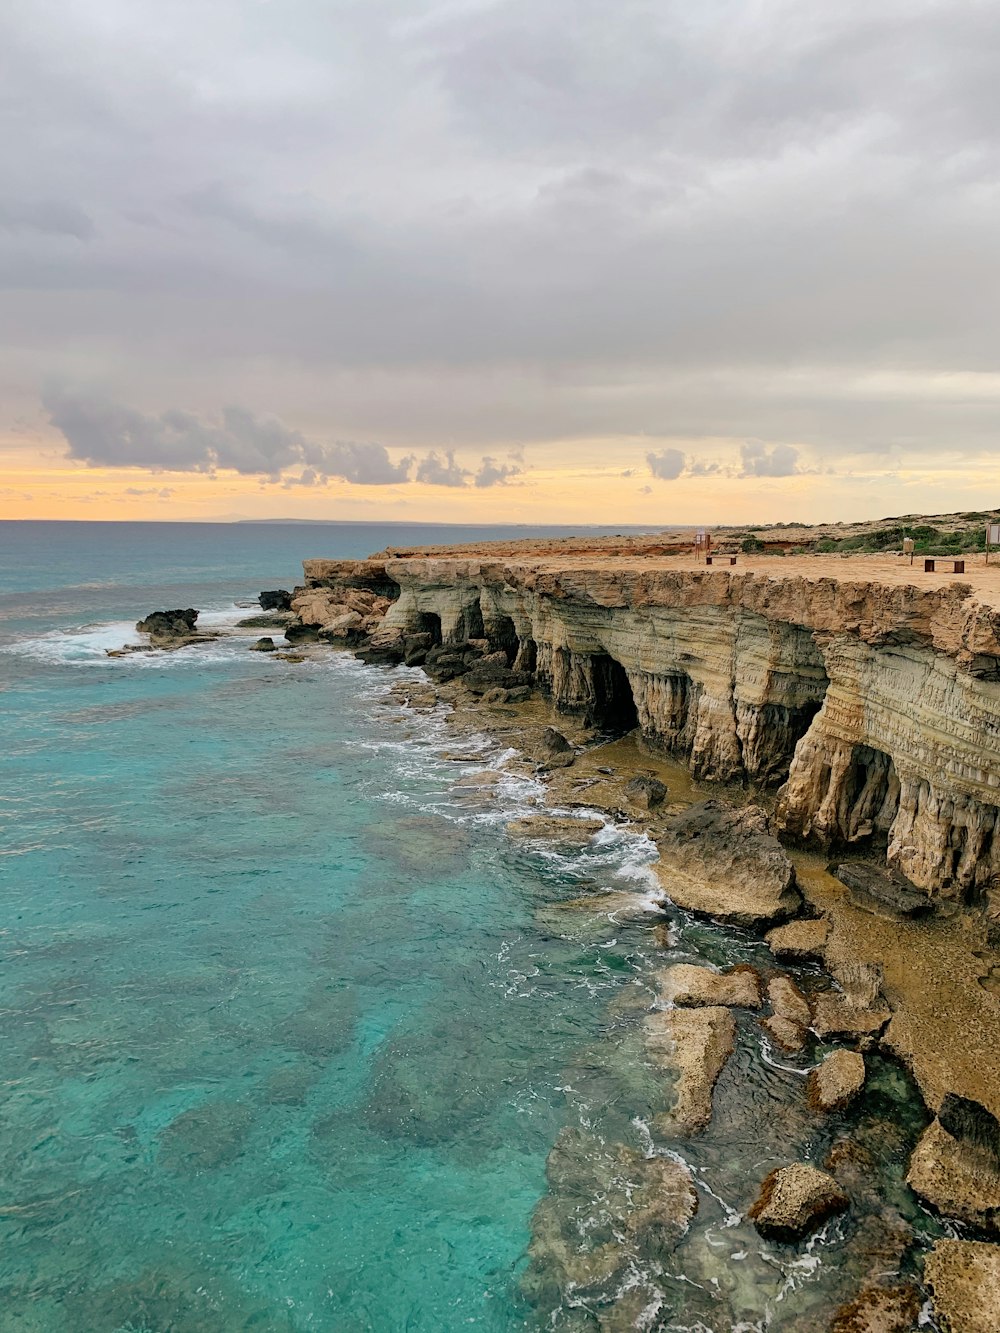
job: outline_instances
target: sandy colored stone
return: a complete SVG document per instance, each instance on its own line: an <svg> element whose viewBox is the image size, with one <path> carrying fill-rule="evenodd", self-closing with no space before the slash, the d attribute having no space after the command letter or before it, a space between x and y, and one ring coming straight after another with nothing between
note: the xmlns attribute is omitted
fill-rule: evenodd
<svg viewBox="0 0 1000 1333"><path fill-rule="evenodd" d="M899 1283L892 1285L876 1285L865 1288L856 1298L839 1308L830 1327L830 1333L912 1333L923 1305L923 1296L914 1283Z"/></svg>
<svg viewBox="0 0 1000 1333"><path fill-rule="evenodd" d="M604 827L604 820L592 818L578 818L549 815L526 816L506 825L508 835L515 840L542 840L576 845L588 843L592 836Z"/></svg>
<svg viewBox="0 0 1000 1333"><path fill-rule="evenodd" d="M675 1100L671 1110L654 1118L654 1127L661 1136L691 1136L705 1128L712 1117L712 1096L715 1084L726 1062L735 1049L735 1021L731 1010L722 1006L686 1009L657 1010L647 1015L645 1022L647 1048L653 1061L676 1075L673 1091Z"/></svg>
<svg viewBox="0 0 1000 1333"><path fill-rule="evenodd" d="M766 943L779 960L798 962L816 960L822 961L826 943L831 927L829 921L824 918L811 919L799 919L774 928L766 934Z"/></svg>
<svg viewBox="0 0 1000 1333"><path fill-rule="evenodd" d="M797 1240L820 1225L826 1218L847 1208L850 1202L833 1177L805 1163L794 1163L771 1173L763 1183L759 1197L748 1212L759 1233L768 1238L785 1241Z"/></svg>
<svg viewBox="0 0 1000 1333"><path fill-rule="evenodd" d="M668 1003L685 1007L712 1006L721 1005L758 1009L762 1002L760 978L752 968L739 966L720 973L709 967L680 963L658 973L663 1000Z"/></svg>
<svg viewBox="0 0 1000 1333"><path fill-rule="evenodd" d="M985 1231L1000 1234L1000 1168L994 1155L979 1151L956 1139L935 1119L921 1137L910 1159L907 1181L916 1193L944 1215L957 1218Z"/></svg>
<svg viewBox="0 0 1000 1333"><path fill-rule="evenodd" d="M996 1333L1000 1326L1000 1247L984 1242L944 1239L937 1242L926 1259L924 1269L925 1281L931 1292L934 1311L947 1333Z"/></svg>
<svg viewBox="0 0 1000 1333"><path fill-rule="evenodd" d="M784 849L768 831L767 813L755 806L734 807L718 801L705 801L694 805L663 823L656 842L662 858L655 868L668 897L675 905L733 924L754 928L794 914L801 904L793 866Z"/></svg>
<svg viewBox="0 0 1000 1333"><path fill-rule="evenodd" d="M851 1003L847 996L838 991L830 990L813 996L813 1029L824 1040L859 1038L880 1033L892 1016L888 1006L882 1003L870 1008L861 1008Z"/></svg>
<svg viewBox="0 0 1000 1333"><path fill-rule="evenodd" d="M844 1109L855 1099L864 1086L866 1075L864 1058L860 1053L846 1050L838 1050L831 1053L810 1073L807 1084L807 1095L810 1106L816 1110L826 1112Z"/></svg>
<svg viewBox="0 0 1000 1333"><path fill-rule="evenodd" d="M775 1016L785 1019L803 1027L809 1027L811 1020L811 1012L808 1000L791 978L783 976L771 978L767 987L767 997Z"/></svg>
<svg viewBox="0 0 1000 1333"><path fill-rule="evenodd" d="M781 1049L788 1053L797 1053L804 1049L808 1039L808 1031L805 1026L775 1014L761 1020L761 1026Z"/></svg>

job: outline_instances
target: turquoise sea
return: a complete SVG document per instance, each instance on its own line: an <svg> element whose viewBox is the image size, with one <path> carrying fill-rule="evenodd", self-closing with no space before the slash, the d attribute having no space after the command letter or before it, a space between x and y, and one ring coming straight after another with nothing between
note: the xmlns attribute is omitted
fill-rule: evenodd
<svg viewBox="0 0 1000 1333"><path fill-rule="evenodd" d="M565 913L559 905L597 890L647 891L653 848L641 834L609 827L577 854L513 845L505 822L538 807L540 785L510 776L489 803L472 801L455 780L503 759L487 736L450 740L442 713L406 710L390 692L406 670L365 667L341 652L294 666L251 653L239 638L169 654L107 658L149 610L193 604L206 624L232 624L260 589L295 585L303 556L359 557L385 545L503 535L501 531L362 525L0 524L0 1008L3 1014L0 1209L0 1333L448 1332L463 1329L599 1328L587 1301L524 1282L534 1210L553 1184L545 1163L561 1132L650 1151L646 1121L662 1102L662 1080L645 1066L636 1033L650 975L665 959L660 916ZM801 1114L803 1066L770 1059L749 1024L719 1090L719 1125L685 1154L699 1179L699 1228L670 1272L654 1265L670 1295L657 1329L812 1328L804 1316L856 1260L851 1234L836 1222L805 1257L762 1247L742 1217L741 1189L780 1161L789 1135L823 1149ZM879 1065L855 1124L894 1126L892 1143L870 1128L867 1141L905 1225L924 1226L901 1191L906 1149L918 1125L903 1074ZM754 940L677 917L675 958L759 959ZM601 1226L598 1185L568 1204Z"/></svg>

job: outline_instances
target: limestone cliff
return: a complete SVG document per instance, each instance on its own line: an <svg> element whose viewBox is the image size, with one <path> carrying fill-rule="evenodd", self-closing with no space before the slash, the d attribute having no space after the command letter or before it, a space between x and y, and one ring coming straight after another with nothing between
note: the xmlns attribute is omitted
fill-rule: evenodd
<svg viewBox="0 0 1000 1333"><path fill-rule="evenodd" d="M306 583L292 604L304 622L321 625L353 587L390 600L386 614L365 624L374 642L386 645L420 633L445 643L485 639L520 671L532 671L562 709L580 712L599 725L640 728L648 740L686 758L697 777L780 786L778 824L788 835L825 846L870 844L885 849L887 861L930 895L970 902L1000 882L1000 838L995 836L1000 804L1000 612L959 581L923 587L912 581L845 577L844 567L805 575L682 568L667 561L420 557L357 562L306 561Z"/></svg>

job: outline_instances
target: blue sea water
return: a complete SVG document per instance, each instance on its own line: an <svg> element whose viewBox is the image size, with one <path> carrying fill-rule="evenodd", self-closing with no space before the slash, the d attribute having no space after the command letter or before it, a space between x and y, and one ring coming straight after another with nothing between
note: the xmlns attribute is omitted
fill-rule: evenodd
<svg viewBox="0 0 1000 1333"><path fill-rule="evenodd" d="M591 1292L575 1295L550 1277L563 1235L607 1234L614 1169L545 1170L557 1139L597 1162L621 1143L649 1152L648 1120L664 1105L663 1077L644 1060L639 1029L656 967L674 959L767 963L758 942L674 913L675 947L654 932L662 917L565 910L591 893L645 890L654 849L640 833L609 827L577 853L514 844L505 822L539 808L541 786L510 775L485 803L455 780L503 760L489 736L452 737L442 710L414 713L391 691L420 673L365 666L334 650L295 666L254 653L236 636L169 654L108 657L151 609L195 605L205 624L232 625L260 589L294 585L304 556L358 557L386 545L504 536L503 530L340 525L0 524L0 1008L4 1014L0 1130L0 1333L396 1333L641 1327L625 1315L599 1325ZM807 1060L775 1059L751 1016L741 1016L739 1049L720 1080L712 1129L696 1143L667 1145L691 1165L699 1186L698 1222L675 1254L616 1280L624 1293L652 1273L669 1298L656 1329L825 1329L831 1299L866 1263L850 1229L834 1222L803 1255L760 1244L744 1212L763 1173L798 1151L819 1160L843 1121L816 1128L803 1103ZM919 1225L901 1182L915 1121L905 1077L874 1059L867 1098L850 1123L884 1188L872 1207Z"/></svg>
<svg viewBox="0 0 1000 1333"><path fill-rule="evenodd" d="M547 947L537 908L583 877L634 880L647 853L635 839L612 838L577 865L512 850L502 822L533 803L531 784L513 784L487 812L455 803L454 778L484 764L489 742L472 738L468 765L445 759L441 717L407 714L386 692L404 673L363 667L345 653L295 666L247 652L245 639L170 654L109 659L104 650L127 641L135 618L161 606L197 605L206 624L230 622L261 587L293 586L304 555L361 556L385 544L491 535L485 531L356 526L73 524L0 524L0 863L4 1100L0 1126L0 1326L5 1330L426 1330L522 1327L516 1280L549 1149L567 1113L563 1071L575 1048L601 1032L608 991L619 985L623 959L608 959L610 930L586 944Z"/></svg>

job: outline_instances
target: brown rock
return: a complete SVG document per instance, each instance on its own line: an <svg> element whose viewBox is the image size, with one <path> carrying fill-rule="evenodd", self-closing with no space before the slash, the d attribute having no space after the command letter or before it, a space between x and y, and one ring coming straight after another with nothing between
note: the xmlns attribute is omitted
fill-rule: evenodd
<svg viewBox="0 0 1000 1333"><path fill-rule="evenodd" d="M844 1050L837 1050L828 1055L809 1075L807 1086L807 1096L810 1106L815 1110L826 1112L843 1109L852 1102L864 1086L866 1074L864 1058L860 1053Z"/></svg>
<svg viewBox="0 0 1000 1333"><path fill-rule="evenodd" d="M668 1137L674 1135L690 1136L699 1132L711 1121L714 1086L727 1060L735 1048L735 1021L729 1008L708 1007L693 1009L658 1010L647 1015L645 1022L647 1048L653 1061L676 1074L674 1106L670 1112L656 1117L654 1126L658 1133Z"/></svg>
<svg viewBox="0 0 1000 1333"><path fill-rule="evenodd" d="M506 826L508 835L516 840L544 840L578 845L588 842L592 836L604 827L604 821L596 818L579 818L549 815L535 815L513 821Z"/></svg>
<svg viewBox="0 0 1000 1333"><path fill-rule="evenodd" d="M789 977L779 976L771 979L768 984L767 993L774 1015L805 1028L811 1024L811 1013L808 1001L796 984Z"/></svg>
<svg viewBox="0 0 1000 1333"><path fill-rule="evenodd" d="M842 992L830 990L815 995L813 999L813 1028L823 1040L863 1037L880 1033L891 1017L891 1012L885 1002L880 1002L869 1008L858 1007Z"/></svg>
<svg viewBox="0 0 1000 1333"><path fill-rule="evenodd" d="M916 1324L923 1302L919 1289L913 1283L902 1283L890 1286L870 1286L863 1290L855 1299L839 1308L830 1327L830 1333L911 1333Z"/></svg>
<svg viewBox="0 0 1000 1333"><path fill-rule="evenodd" d="M795 1163L773 1171L764 1181L758 1198L748 1213L759 1232L765 1237L783 1241L797 1240L820 1225L828 1217L849 1207L848 1197L832 1177L807 1164Z"/></svg>
<svg viewBox="0 0 1000 1333"><path fill-rule="evenodd" d="M949 1134L939 1119L935 1119L921 1137L910 1159L907 1181L918 1194L941 1213L957 1218L985 1231L1000 1234L1000 1170L994 1155Z"/></svg>
<svg viewBox="0 0 1000 1333"><path fill-rule="evenodd" d="M775 928L767 933L766 942L777 958L787 961L800 961L823 960L827 941L831 930L831 923L824 918L796 920Z"/></svg>
<svg viewBox="0 0 1000 1333"><path fill-rule="evenodd" d="M931 1292L934 1310L947 1333L996 1333L1000 1326L1000 1247L982 1242L943 1239L937 1242L925 1262L925 1280Z"/></svg>
<svg viewBox="0 0 1000 1333"><path fill-rule="evenodd" d="M715 800L698 803L666 821L656 843L662 857L656 868L669 899L680 907L752 929L795 915L802 903L791 859L768 830L766 811L754 806L737 808Z"/></svg>
<svg viewBox="0 0 1000 1333"><path fill-rule="evenodd" d="M757 973L749 966L739 966L721 973L707 967L681 963L664 970L658 975L664 1000L675 1005L685 1007L714 1006L718 1005L757 1008L761 1006L761 984Z"/></svg>
<svg viewBox="0 0 1000 1333"><path fill-rule="evenodd" d="M781 1049L789 1053L797 1053L804 1049L808 1035L807 1029L802 1025L776 1014L761 1020L761 1025Z"/></svg>

